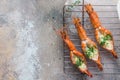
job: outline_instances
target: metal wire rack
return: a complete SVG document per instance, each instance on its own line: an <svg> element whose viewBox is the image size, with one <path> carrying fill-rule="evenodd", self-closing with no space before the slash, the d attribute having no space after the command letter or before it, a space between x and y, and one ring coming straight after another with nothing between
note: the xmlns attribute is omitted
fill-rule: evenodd
<svg viewBox="0 0 120 80"><path fill-rule="evenodd" d="M115 49L119 57L118 59L113 58L113 57L110 53L103 49L98 45L101 57L101 61L103 65L104 70L103 71L99 71L97 67L92 61L88 60L87 59L89 69L95 77L94 78L94 79L92 77L92 80L119 80L120 79L119 74L120 76L120 20L119 22L116 8L116 5L93 5L93 6L95 10L98 14L101 22L103 26L111 31L113 35L115 44ZM83 5L84 7L84 0L82 5L75 5L73 9L69 10L66 9L71 5L65 5L63 9L63 24L66 25L70 38L73 42L78 50L82 52L80 43L80 39L79 38L76 30L74 24L72 24L72 17L75 16L79 17L81 20L84 27L86 31L88 36L94 41L96 42L94 35L94 31L90 22L89 18L87 14L84 10ZM69 51L69 50L65 44L64 45L64 70L66 74L77 75L77 76L82 75L75 66L73 66L70 60ZM90 78L85 78L88 79L90 80ZM79 80L78 78L75 80Z"/></svg>

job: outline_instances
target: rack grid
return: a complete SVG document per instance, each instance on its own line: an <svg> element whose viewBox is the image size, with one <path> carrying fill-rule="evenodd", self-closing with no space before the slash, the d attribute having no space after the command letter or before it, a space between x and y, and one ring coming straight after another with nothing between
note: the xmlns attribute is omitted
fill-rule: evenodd
<svg viewBox="0 0 120 80"><path fill-rule="evenodd" d="M120 70L120 22L118 18L116 7L116 5L93 5L94 10L97 12L101 22L103 26L111 31L113 35L115 44L115 49L119 57L118 59L115 59L110 53L103 49L98 45L100 53L101 59L101 61L103 65L103 71L99 71L96 64L95 65L93 61L87 60L88 67L94 77L94 75L101 76L96 78L98 80L119 80ZM72 17L74 17L75 16L80 18L83 26L86 31L87 35L94 41L96 42L94 35L94 31L90 22L90 20L87 13L85 11L83 6L84 6L84 0L82 4L82 5L75 5L72 10L67 10L68 7L72 5L65 5L63 9L63 25L66 25L66 28L70 37L70 38L73 42L78 50L82 52L80 42L80 40L74 25L72 22ZM69 51L68 47L64 44L64 70L66 74L78 75L85 75L81 73L76 68L74 65L73 66L70 60ZM107 77L104 76L107 75Z"/></svg>

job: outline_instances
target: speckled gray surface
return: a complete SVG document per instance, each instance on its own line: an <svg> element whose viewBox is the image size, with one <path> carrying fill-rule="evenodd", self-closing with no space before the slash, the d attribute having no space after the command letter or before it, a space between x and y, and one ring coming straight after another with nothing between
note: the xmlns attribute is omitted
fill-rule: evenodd
<svg viewBox="0 0 120 80"><path fill-rule="evenodd" d="M64 4L64 1L58 0L1 0L0 3L0 80L60 80L64 80L65 79L65 75L63 73L63 58L62 41L56 34L52 29L52 26L61 26L62 24L62 8Z"/></svg>
<svg viewBox="0 0 120 80"><path fill-rule="evenodd" d="M56 26L58 27L62 26L62 10L65 0L1 0L0 3L0 80L74 80L74 77L73 79L69 79L69 75L65 75L63 71L63 47L61 38L57 36L55 32L53 31L52 26ZM113 0L114 3L117 0Z"/></svg>

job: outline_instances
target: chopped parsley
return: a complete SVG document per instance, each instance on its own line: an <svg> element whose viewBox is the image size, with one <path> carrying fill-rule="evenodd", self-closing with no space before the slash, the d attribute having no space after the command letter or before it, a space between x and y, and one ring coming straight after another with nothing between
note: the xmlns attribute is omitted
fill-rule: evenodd
<svg viewBox="0 0 120 80"><path fill-rule="evenodd" d="M108 34L107 35L100 38L100 45L103 45L101 46L105 45L106 41L111 40L112 40L112 36Z"/></svg>
<svg viewBox="0 0 120 80"><path fill-rule="evenodd" d="M87 46L85 51L86 55L88 58L92 58L92 57L96 51L96 50L94 46L88 47L90 46Z"/></svg>
<svg viewBox="0 0 120 80"><path fill-rule="evenodd" d="M84 61L80 59L82 58L80 58L76 56L75 55L76 60L75 58L76 63L74 64L78 67L81 66L84 62Z"/></svg>

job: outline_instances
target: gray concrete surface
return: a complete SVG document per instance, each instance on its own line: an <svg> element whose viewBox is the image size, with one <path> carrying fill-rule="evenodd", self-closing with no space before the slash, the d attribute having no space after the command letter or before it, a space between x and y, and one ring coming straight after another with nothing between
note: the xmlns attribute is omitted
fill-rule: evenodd
<svg viewBox="0 0 120 80"><path fill-rule="evenodd" d="M0 3L0 80L65 80L65 76L63 73L63 58L62 41L56 34L52 29L52 26L58 26L58 27L62 25L62 8L64 4L64 0L1 0Z"/></svg>
<svg viewBox="0 0 120 80"><path fill-rule="evenodd" d="M0 3L0 80L70 80L68 76L64 74L63 69L63 53L62 40L58 37L54 31L53 32L52 26L56 26L58 27L62 26L62 10L65 0L1 0ZM117 0L113 0L114 2ZM111 2L113 1L108 1Z"/></svg>

